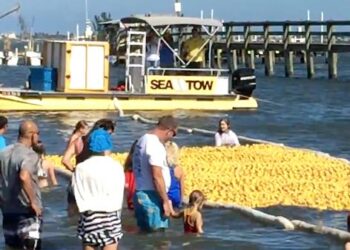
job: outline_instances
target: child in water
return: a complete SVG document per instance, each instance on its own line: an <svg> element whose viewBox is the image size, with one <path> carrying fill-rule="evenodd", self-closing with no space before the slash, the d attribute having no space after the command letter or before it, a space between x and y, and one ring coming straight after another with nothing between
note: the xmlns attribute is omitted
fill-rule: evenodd
<svg viewBox="0 0 350 250"><path fill-rule="evenodd" d="M54 169L55 167L53 163L45 159L46 150L42 142L40 140L37 145L33 146L33 150L39 155L39 163L38 161L39 167L38 176L39 184L40 188L43 188L49 186L49 184L54 185L52 186L57 186L58 184L55 174L55 170ZM48 181L49 179L50 183Z"/></svg>
<svg viewBox="0 0 350 250"><path fill-rule="evenodd" d="M172 203L173 208L180 208L181 205L183 200L184 186L184 172L180 165L179 164L179 148L176 143L172 141L169 141L165 143L165 147L167 156L167 161L169 168L171 179L170 187L169 188L168 193L168 197Z"/></svg>
<svg viewBox="0 0 350 250"><path fill-rule="evenodd" d="M192 191L189 197L189 202L185 209L183 211L176 213L175 211L172 216L175 218L183 218L184 228L184 232L187 233L203 233L203 221L201 212L203 205L205 201L205 197L203 193L198 190Z"/></svg>

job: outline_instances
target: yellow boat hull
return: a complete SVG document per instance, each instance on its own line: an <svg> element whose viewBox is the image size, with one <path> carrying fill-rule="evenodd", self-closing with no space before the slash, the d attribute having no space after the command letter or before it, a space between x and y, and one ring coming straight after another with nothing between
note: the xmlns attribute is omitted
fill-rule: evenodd
<svg viewBox="0 0 350 250"><path fill-rule="evenodd" d="M24 92L19 92L10 94L0 94L0 111L73 111L110 110L136 111L139 110L174 110L178 109L191 110L216 110L220 111L238 109L256 109L258 106L257 102L253 97L245 98L235 95L215 96L211 96L157 95L123 94L108 93L104 94L68 94L55 92L53 93L32 92L28 93Z"/></svg>

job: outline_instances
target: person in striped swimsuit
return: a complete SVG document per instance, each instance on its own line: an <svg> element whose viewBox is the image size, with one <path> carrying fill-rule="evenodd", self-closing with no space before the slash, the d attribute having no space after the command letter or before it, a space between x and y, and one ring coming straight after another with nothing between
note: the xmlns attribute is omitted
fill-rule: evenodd
<svg viewBox="0 0 350 250"><path fill-rule="evenodd" d="M78 235L82 242L84 250L91 250L98 248L105 250L113 250L117 249L119 240L122 238L121 223L121 213L124 191L125 179L122 165L111 157L110 153L112 149L112 142L110 133L102 128L93 131L90 135L88 141L88 145L91 155L88 159L83 162L78 164L72 178L72 185L76 201L80 215L80 219L78 227Z"/></svg>

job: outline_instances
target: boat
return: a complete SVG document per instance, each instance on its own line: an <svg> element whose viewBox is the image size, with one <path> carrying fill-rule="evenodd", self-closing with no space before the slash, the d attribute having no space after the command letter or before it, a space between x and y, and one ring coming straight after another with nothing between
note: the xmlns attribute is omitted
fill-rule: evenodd
<svg viewBox="0 0 350 250"><path fill-rule="evenodd" d="M258 104L252 93L255 88L255 76L253 71L249 69L244 69L233 72L227 69L218 69L213 67L210 58L206 66L198 69L189 68L192 59L185 61L181 56L178 49L167 43L163 36L167 31L185 30L189 27L199 27L204 33L205 42L200 49L208 48L209 58L212 51L211 42L215 35L222 27L222 22L217 20L168 15L156 16L150 16L134 15L117 20L122 23L124 28L117 32L124 33L125 53L125 81L111 91L109 87L109 43L105 42L81 41L45 41L42 53L43 67L31 67L31 75L28 89L6 88L0 88L0 111L67 111L118 110L122 111L153 110L172 110L179 109L190 110L225 111L237 109L256 109ZM158 48L161 43L171 50L175 59L173 65L166 67L154 66L146 67L146 35L150 29L157 35ZM182 32L178 32L176 39L179 43L184 38ZM107 26L114 26L118 21L111 21L103 23ZM48 73L49 68L49 79L44 80ZM39 77L35 72L39 69Z"/></svg>
<svg viewBox="0 0 350 250"><path fill-rule="evenodd" d="M0 51L0 65L4 64L3 63L3 61L5 58L3 51Z"/></svg>
<svg viewBox="0 0 350 250"><path fill-rule="evenodd" d="M18 51L17 48L15 52L9 51L8 51L2 55L4 56L3 61L6 63L3 63L9 66L17 66L18 64L19 57L18 55Z"/></svg>
<svg viewBox="0 0 350 250"><path fill-rule="evenodd" d="M40 52L30 51L26 51L25 54L25 58L26 58L29 65L34 66L41 66L41 61L42 59L41 54Z"/></svg>

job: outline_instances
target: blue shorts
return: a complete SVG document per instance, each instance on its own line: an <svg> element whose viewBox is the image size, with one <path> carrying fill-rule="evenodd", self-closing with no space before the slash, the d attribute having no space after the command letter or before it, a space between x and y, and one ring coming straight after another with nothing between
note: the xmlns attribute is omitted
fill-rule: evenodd
<svg viewBox="0 0 350 250"><path fill-rule="evenodd" d="M136 191L134 197L134 205L135 215L137 222L137 224L141 230L146 231L152 231L161 229L165 229L169 227L169 222L168 218L164 217L163 205L161 199L156 191Z"/></svg>

